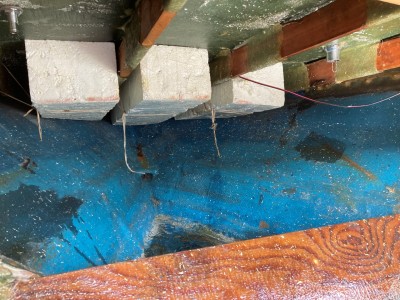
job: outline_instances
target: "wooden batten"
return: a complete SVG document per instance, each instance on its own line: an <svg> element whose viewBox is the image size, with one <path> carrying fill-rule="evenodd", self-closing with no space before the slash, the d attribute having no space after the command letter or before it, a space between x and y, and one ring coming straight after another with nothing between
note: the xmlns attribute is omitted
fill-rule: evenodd
<svg viewBox="0 0 400 300"><path fill-rule="evenodd" d="M138 10L140 23L140 38L139 40L142 45L144 40L145 41L157 23L163 12L163 0L142 0L139 4Z"/></svg>
<svg viewBox="0 0 400 300"><path fill-rule="evenodd" d="M249 54L259 46L256 44L248 44L233 50L230 60L230 65L224 67L230 69L228 73L233 77L265 67L287 59L287 58L342 37L363 29L366 25L368 20L368 11L367 0L356 0L352 1L342 0L337 0L300 20L285 25L278 31L273 34L268 36L268 41L279 46L275 54L269 52L265 53L257 51L257 63L254 62L255 56ZM223 63L221 59L211 63L211 66ZM212 78L218 78L218 82L224 79L211 73ZM224 68L223 66L215 66L216 71Z"/></svg>
<svg viewBox="0 0 400 300"><path fill-rule="evenodd" d="M376 66L379 71L383 71L400 67L400 38L397 38L385 41L380 44L378 48L376 62Z"/></svg>
<svg viewBox="0 0 400 300"><path fill-rule="evenodd" d="M169 11L164 9L162 0L156 0L158 1L150 0L146 0L140 2L140 8L141 32L140 41L143 46L149 47L155 44L157 39L167 27L172 20L175 16L176 12Z"/></svg>
<svg viewBox="0 0 400 300"><path fill-rule="evenodd" d="M234 243L220 246L115 264L32 280L27 283L20 283L13 290L15 299L90 299L141 299L145 298L174 299L194 298L199 299L234 299L238 298L257 299L329 299L333 297L343 299L397 299L400 295L399 283L400 273L400 215L396 215L320 228Z"/></svg>
<svg viewBox="0 0 400 300"><path fill-rule="evenodd" d="M184 5L185 1L179 0L170 0L166 8L163 0L144 0L139 3L137 19L126 26L131 27L140 27L137 31L132 29L129 31L133 31L132 36L127 34L120 46L119 51L119 74L121 78L128 78L132 71L140 62L151 46L153 46L158 38L167 27L175 16L177 11ZM170 10L172 8L175 10Z"/></svg>
<svg viewBox="0 0 400 300"><path fill-rule="evenodd" d="M309 49L326 43L362 29L366 25L368 16L367 0L337 0L331 4L315 12L296 22L285 25L282 30L283 34L283 39L281 47L281 56L284 58L289 57Z"/></svg>

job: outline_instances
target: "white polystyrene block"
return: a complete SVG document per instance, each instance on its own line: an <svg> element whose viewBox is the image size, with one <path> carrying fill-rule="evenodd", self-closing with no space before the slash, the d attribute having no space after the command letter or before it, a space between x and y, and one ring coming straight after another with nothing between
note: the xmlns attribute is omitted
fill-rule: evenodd
<svg viewBox="0 0 400 300"><path fill-rule="evenodd" d="M47 112L51 112L52 117L57 117L57 112L61 110L60 118L69 117L71 111L85 110L79 116L84 119L86 111L89 120L95 116L99 120L99 109L103 110L103 117L119 101L119 90L114 43L103 43L45 40L25 40L31 100L34 106ZM98 111L94 114L90 114L91 109Z"/></svg>
<svg viewBox="0 0 400 300"><path fill-rule="evenodd" d="M284 105L285 97L284 93L280 91L262 86L237 77L212 86L212 98L210 102L198 106L176 116L175 120L211 118L211 106L215 109L217 118L224 118L240 116L281 107ZM283 67L282 63L279 63L256 71L243 74L244 77L275 86L280 88L284 88L284 84Z"/></svg>
<svg viewBox="0 0 400 300"><path fill-rule="evenodd" d="M208 59L208 51L205 49L199 49L183 47L167 46L153 46L147 53L140 64L143 86L143 100L171 100L175 101L196 100L203 102L210 100L211 96L211 86Z"/></svg>
<svg viewBox="0 0 400 300"><path fill-rule="evenodd" d="M127 124L133 125L159 123L211 99L211 85L208 61L208 54L207 50L172 46L153 46L147 53L139 65L121 87L121 92L120 109L114 109L113 114L113 123L117 124L121 124L122 109L127 113Z"/></svg>
<svg viewBox="0 0 400 300"><path fill-rule="evenodd" d="M224 112L237 111L241 113L245 112L249 113L281 107L284 105L285 98L285 94L280 91L262 86L252 82L247 81L241 78L237 77L213 86L211 103L216 107L217 111ZM284 89L284 82L283 67L282 62L253 72L247 73L242 76L244 77Z"/></svg>

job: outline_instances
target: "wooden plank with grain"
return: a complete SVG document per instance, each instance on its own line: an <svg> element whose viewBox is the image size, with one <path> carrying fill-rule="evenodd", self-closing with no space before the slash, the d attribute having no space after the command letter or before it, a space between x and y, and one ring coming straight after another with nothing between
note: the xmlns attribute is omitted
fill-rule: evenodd
<svg viewBox="0 0 400 300"><path fill-rule="evenodd" d="M281 56L284 58L289 57L319 45L322 45L330 41L360 30L366 26L368 14L367 0L337 0L332 3L309 15L298 21L287 24L282 28L283 38L281 48Z"/></svg>
<svg viewBox="0 0 400 300"><path fill-rule="evenodd" d="M176 15L177 11L184 5L186 1L178 0L172 0L167 2L162 0L144 0L139 2L137 11L131 21L126 25L125 36L119 48L118 67L119 76L123 78L128 78L133 70L138 66L141 60L145 55L152 45L153 46L158 38L167 27Z"/></svg>
<svg viewBox="0 0 400 300"><path fill-rule="evenodd" d="M349 223L275 236L239 242L215 247L189 251L134 261L115 264L32 280L28 283L19 283L14 289L14 299L203 299L359 299L400 299L400 215Z"/></svg>

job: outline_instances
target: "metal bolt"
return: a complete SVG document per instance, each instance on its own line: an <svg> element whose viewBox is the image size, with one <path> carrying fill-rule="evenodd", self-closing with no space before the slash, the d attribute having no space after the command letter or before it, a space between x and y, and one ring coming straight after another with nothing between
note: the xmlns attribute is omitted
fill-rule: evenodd
<svg viewBox="0 0 400 300"><path fill-rule="evenodd" d="M9 24L9 29L11 34L16 34L18 31L17 27L18 21L18 16L22 14L22 9L16 6L5 6L1 8L7 15L8 20Z"/></svg>
<svg viewBox="0 0 400 300"><path fill-rule="evenodd" d="M340 60L340 49L338 41L336 40L326 46L325 49L327 57L327 62L336 62Z"/></svg>

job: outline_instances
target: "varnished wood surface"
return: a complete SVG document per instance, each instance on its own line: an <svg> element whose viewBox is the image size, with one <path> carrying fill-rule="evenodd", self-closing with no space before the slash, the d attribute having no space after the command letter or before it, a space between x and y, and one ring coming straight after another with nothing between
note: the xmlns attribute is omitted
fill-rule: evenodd
<svg viewBox="0 0 400 300"><path fill-rule="evenodd" d="M281 57L288 57L296 54L316 46L321 45L330 41L359 30L365 26L367 21L367 0L337 0L325 7L324 7L300 20L283 26L283 39L281 49Z"/></svg>
<svg viewBox="0 0 400 300"><path fill-rule="evenodd" d="M14 299L213 299L377 299L400 299L400 215L375 219L350 223L276 236L251 240L215 247L179 253L100 267L34 280L28 283L19 283L14 290Z"/></svg>

